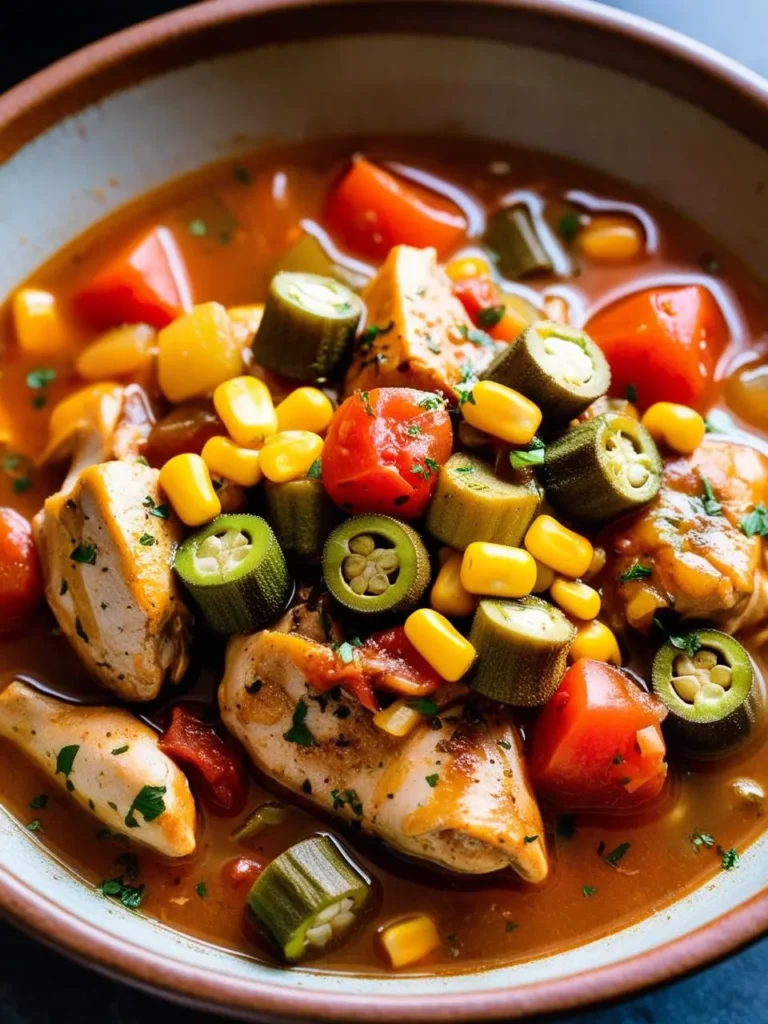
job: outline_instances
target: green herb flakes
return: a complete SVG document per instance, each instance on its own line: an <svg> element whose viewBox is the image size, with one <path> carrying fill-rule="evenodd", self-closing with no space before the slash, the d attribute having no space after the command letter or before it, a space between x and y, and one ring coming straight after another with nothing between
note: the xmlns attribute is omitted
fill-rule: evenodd
<svg viewBox="0 0 768 1024"><path fill-rule="evenodd" d="M652 568L648 567L636 562L631 567L621 574L618 578L619 583L624 583L643 580L649 578L653 572Z"/></svg>
<svg viewBox="0 0 768 1024"><path fill-rule="evenodd" d="M124 820L127 827L132 828L140 827L136 816L137 812L143 817L146 824L149 824L165 812L166 806L163 798L167 791L166 786L146 786L142 788L134 799Z"/></svg>
<svg viewBox="0 0 768 1024"><path fill-rule="evenodd" d="M283 738L287 741L303 747L310 747L315 743L305 723L308 709L306 703L300 698L294 709L292 721L292 726L287 732L283 734Z"/></svg>

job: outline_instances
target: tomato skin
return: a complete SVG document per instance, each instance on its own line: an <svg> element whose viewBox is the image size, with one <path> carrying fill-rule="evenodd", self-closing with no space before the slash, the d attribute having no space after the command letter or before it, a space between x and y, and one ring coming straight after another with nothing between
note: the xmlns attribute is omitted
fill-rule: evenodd
<svg viewBox="0 0 768 1024"><path fill-rule="evenodd" d="M436 396L408 388L380 388L352 395L337 410L329 427L322 458L323 480L327 492L333 501L349 514L384 513L404 519L415 519L423 513L436 485L437 473L426 460L441 466L448 458L452 449L452 430L449 415L442 403L435 409L426 409L420 403ZM408 427L420 429L418 434L408 434Z"/></svg>
<svg viewBox="0 0 768 1024"><path fill-rule="evenodd" d="M38 555L34 545L30 523L21 515L11 508L0 508L0 633L19 628L40 603L43 592L43 584Z"/></svg>
<svg viewBox="0 0 768 1024"><path fill-rule="evenodd" d="M706 404L718 358L727 338L727 329L721 312L710 290L698 285L680 287L648 289L623 298L596 314L585 328L603 350L610 365L612 374L611 394L624 398L629 386L636 388L639 406L645 408L659 401L670 401L697 407Z"/></svg>
<svg viewBox="0 0 768 1024"><path fill-rule="evenodd" d="M535 722L529 750L529 768L534 788L560 806L572 809L633 809L656 797L663 787L666 776L665 750L659 727L667 712L662 703L633 683L621 670L602 662L581 658L567 672L560 685ZM643 754L637 744L637 732L650 726L660 748L652 754Z"/></svg>
<svg viewBox="0 0 768 1024"><path fill-rule="evenodd" d="M189 282L181 253L170 231L164 227L157 227L150 231L100 272L74 296L75 308L79 315L95 328L104 329L128 323L145 323L161 329L191 306Z"/></svg>
<svg viewBox="0 0 768 1024"><path fill-rule="evenodd" d="M170 757L190 769L204 803L216 814L223 817L233 816L241 812L246 802L248 790L248 782L243 759L214 729L187 706L177 704L172 711L171 724L160 739L159 748Z"/></svg>
<svg viewBox="0 0 768 1024"><path fill-rule="evenodd" d="M384 689L411 698L421 697L433 693L442 683L442 679L419 653L406 636L402 625L370 635L359 652L363 671L373 687Z"/></svg>
<svg viewBox="0 0 768 1024"><path fill-rule="evenodd" d="M249 888L261 874L267 865L258 861L251 857L242 856L229 861L222 866L221 875L224 882L235 889Z"/></svg>

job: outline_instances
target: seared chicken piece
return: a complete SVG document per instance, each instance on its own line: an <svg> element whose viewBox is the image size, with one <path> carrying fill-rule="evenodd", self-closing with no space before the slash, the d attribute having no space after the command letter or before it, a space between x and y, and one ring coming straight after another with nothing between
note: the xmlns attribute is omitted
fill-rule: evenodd
<svg viewBox="0 0 768 1024"><path fill-rule="evenodd" d="M162 502L158 489L158 471L139 463L114 461L82 469L73 488L51 495L34 521L35 536L45 579L47 600L61 628L85 664L101 683L128 701L146 701L156 697L166 679L176 684L187 668L191 616L181 596L172 569L173 549L182 537L178 521L172 516L164 518L151 514Z"/></svg>
<svg viewBox="0 0 768 1024"><path fill-rule="evenodd" d="M758 534L748 538L739 526L757 504L768 502L768 461L756 450L736 443L707 440L692 455L667 461L661 489L655 500L637 516L613 530L606 538L607 565L605 607L617 628L625 623L646 632L659 609L673 608L680 616L707 619L729 633L754 625L765 618L768 607L768 547ZM619 583L618 578L638 562L653 571L642 580ZM707 488L711 488L712 500L708 498Z"/></svg>
<svg viewBox="0 0 768 1024"><path fill-rule="evenodd" d="M264 631L254 635L231 638L228 648L225 674L219 694L223 722L247 749L258 768L280 784L372 832L405 853L428 860L455 871L482 874L511 866L526 880L539 883L547 877L548 863L541 817L527 780L519 735L501 710L482 717L464 714L461 700L441 709L439 730L427 719L402 739L391 736L374 726L372 714L347 694L320 694L307 680L317 676L317 664L327 666L328 648L298 634Z"/></svg>
<svg viewBox="0 0 768 1024"><path fill-rule="evenodd" d="M111 830L127 834L131 839L170 857L184 857L195 851L196 806L185 776L158 747L158 738L152 730L126 711L115 708L73 705L42 694L22 682L14 681L0 693L0 733L23 751L56 783Z"/></svg>
<svg viewBox="0 0 768 1024"><path fill-rule="evenodd" d="M436 252L433 248L419 249L403 245L392 249L383 265L363 293L367 308L367 323L381 329L369 345L359 346L345 381L345 393L387 386L403 386L430 391L436 390L450 398L456 385L464 378L463 369L469 365L478 372L489 364L498 346L477 344L466 336L474 328L461 302L453 295L450 279L436 262Z"/></svg>

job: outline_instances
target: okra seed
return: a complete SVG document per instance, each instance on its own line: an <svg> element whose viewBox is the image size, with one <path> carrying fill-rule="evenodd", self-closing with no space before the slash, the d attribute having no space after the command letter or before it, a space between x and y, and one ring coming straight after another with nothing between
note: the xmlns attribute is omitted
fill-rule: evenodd
<svg viewBox="0 0 768 1024"><path fill-rule="evenodd" d="M675 673L680 676L697 676L697 668L693 661L686 655L682 654L675 659L674 666Z"/></svg>
<svg viewBox="0 0 768 1024"><path fill-rule="evenodd" d="M356 577L349 582L350 589L357 595L362 595L366 593L368 586L368 579L367 579L362 575Z"/></svg>
<svg viewBox="0 0 768 1024"><path fill-rule="evenodd" d="M399 567L399 559L395 549L386 549L376 548L369 557L371 560L376 562L381 570L386 573L390 573Z"/></svg>
<svg viewBox="0 0 768 1024"><path fill-rule="evenodd" d="M704 649L697 652L693 660L694 664L697 669L712 670L717 664L717 656L713 651Z"/></svg>
<svg viewBox="0 0 768 1024"><path fill-rule="evenodd" d="M389 581L384 573L377 573L368 580L368 593L375 595L379 595L385 592L389 587Z"/></svg>
<svg viewBox="0 0 768 1024"><path fill-rule="evenodd" d="M344 575L347 580L351 580L361 575L365 569L367 564L366 558L361 554L353 554L348 556L344 559L342 567Z"/></svg>
<svg viewBox="0 0 768 1024"><path fill-rule="evenodd" d="M704 704L712 702L719 702L723 697L725 692L722 686L712 682L708 682L702 686L695 699L695 704Z"/></svg>
<svg viewBox="0 0 768 1024"><path fill-rule="evenodd" d="M719 684L724 689L730 688L732 678L732 671L729 666L722 664L717 664L710 670L710 681L715 684Z"/></svg>
<svg viewBox="0 0 768 1024"><path fill-rule="evenodd" d="M375 542L373 538L368 535L361 534L349 540L349 549L354 553L366 556L370 555L375 550Z"/></svg>
<svg viewBox="0 0 768 1024"><path fill-rule="evenodd" d="M213 534L205 539L200 545L194 555L194 564L196 569L202 576L217 575L225 573L234 569L251 553L251 543L248 537L240 530L231 529L220 535Z"/></svg>
<svg viewBox="0 0 768 1024"><path fill-rule="evenodd" d="M694 703L695 699L699 693L701 688L701 684L695 675L682 675L673 677L672 682L674 689L680 698L689 703Z"/></svg>
<svg viewBox="0 0 768 1024"><path fill-rule="evenodd" d="M374 538L366 534L360 534L349 540L349 548L352 553L346 556L342 563L342 573L352 592L358 595L368 594L378 596L384 593L391 585L388 576L398 571L400 567L400 561L397 551L393 548L377 547Z"/></svg>

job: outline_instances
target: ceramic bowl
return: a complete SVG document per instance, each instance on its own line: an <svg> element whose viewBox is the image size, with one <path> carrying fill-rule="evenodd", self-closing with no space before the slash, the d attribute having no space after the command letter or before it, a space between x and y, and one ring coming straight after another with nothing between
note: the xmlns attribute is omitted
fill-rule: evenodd
<svg viewBox="0 0 768 1024"><path fill-rule="evenodd" d="M473 135L491 137L583 162L648 191L700 224L765 281L768 272L768 85L722 56L647 22L578 0L492 0L443 2L268 0L220 0L187 8L90 46L16 88L0 100L0 296L7 293L60 247L119 206L178 175L265 143L353 133ZM48 942L100 970L183 1001L252 1019L386 1020L422 1021L509 1018L572 1005L652 984L729 951L768 925L768 835L743 853L740 868L607 939L510 967L447 977L358 977L273 969L183 936L101 898L46 854L17 823L0 809L0 906L10 918Z"/></svg>

